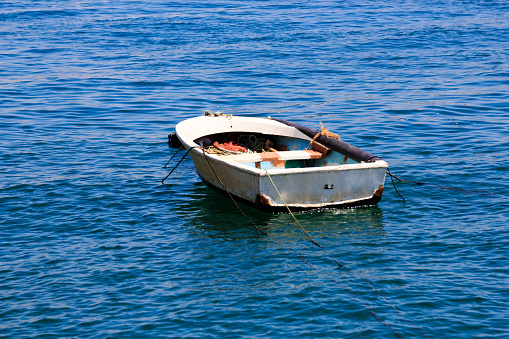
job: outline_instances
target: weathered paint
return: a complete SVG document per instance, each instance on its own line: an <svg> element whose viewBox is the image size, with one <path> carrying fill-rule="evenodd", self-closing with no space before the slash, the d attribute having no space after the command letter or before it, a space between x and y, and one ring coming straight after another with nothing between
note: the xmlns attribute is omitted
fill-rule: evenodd
<svg viewBox="0 0 509 339"><path fill-rule="evenodd" d="M294 171L294 173L284 173L280 170L268 170L269 177L265 172L260 177L260 191L265 195L271 198L271 206L282 206L286 203L291 206L306 208L318 208L364 200L374 197L381 193L380 188L383 184L385 179L385 167L381 164L381 166L362 168L348 168L352 165L345 165L321 168L321 170L301 171ZM275 190L274 185L278 188L279 193Z"/></svg>

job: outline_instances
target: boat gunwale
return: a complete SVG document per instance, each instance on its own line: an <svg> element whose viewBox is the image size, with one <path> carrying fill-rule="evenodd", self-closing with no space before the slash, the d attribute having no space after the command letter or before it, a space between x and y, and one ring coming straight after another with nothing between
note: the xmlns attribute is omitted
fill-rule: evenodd
<svg viewBox="0 0 509 339"><path fill-rule="evenodd" d="M238 161L228 159L229 155L205 154L210 159L222 162L240 171L261 176L267 176L267 170L270 175L288 175L302 173L345 171L352 170L360 170L376 168L388 168L388 163L383 160L379 160L372 162L361 162L353 164L343 164L328 166L313 167L291 168L258 169ZM204 156L203 148L194 141L202 137L216 133L205 132L192 138L188 136L181 135L179 130L185 127L192 122L203 122L209 119L226 119L221 121L226 124L233 119L238 120L240 123L248 121L257 121L261 124L269 124L273 127L281 128L281 136L285 136L311 141L311 139L294 127L291 127L271 119L256 117L228 117L226 116L212 117L201 116L188 119L181 122L176 126L177 136L187 150L197 156ZM246 132L242 130L230 130L227 132ZM292 131L294 135L290 136L289 131Z"/></svg>
<svg viewBox="0 0 509 339"><path fill-rule="evenodd" d="M277 135L306 140L312 140L306 135L293 126L289 126L275 120L269 118L257 117L231 116L223 116L201 116L187 119L178 123L175 127L176 133L181 142L189 145L199 138L214 134L234 132L242 132L265 133L267 128L278 129ZM233 123L241 125L245 122L249 127L238 128L233 129ZM180 130L188 128L192 127L193 133L181 133ZM205 133L196 134L195 130L201 128L209 131ZM216 126L222 126L221 130ZM226 128L230 124L230 129Z"/></svg>

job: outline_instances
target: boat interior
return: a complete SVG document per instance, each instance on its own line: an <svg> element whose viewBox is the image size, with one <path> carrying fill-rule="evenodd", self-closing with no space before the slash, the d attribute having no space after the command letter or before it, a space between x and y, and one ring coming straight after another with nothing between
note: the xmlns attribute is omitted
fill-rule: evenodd
<svg viewBox="0 0 509 339"><path fill-rule="evenodd" d="M331 150L317 142L313 142L310 147L311 139L303 139L279 135L271 135L259 133L245 132L230 132L207 135L194 140L195 143L204 148L207 153L219 156L222 160L242 163L245 165L261 169L318 167L333 166L359 163L342 154Z"/></svg>

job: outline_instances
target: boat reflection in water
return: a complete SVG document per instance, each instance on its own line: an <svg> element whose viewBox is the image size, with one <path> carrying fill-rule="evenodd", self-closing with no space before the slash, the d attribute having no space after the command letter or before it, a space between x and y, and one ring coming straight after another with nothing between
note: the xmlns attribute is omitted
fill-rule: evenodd
<svg viewBox="0 0 509 339"><path fill-rule="evenodd" d="M231 199L210 189L203 182L195 182L192 187L180 192L177 204L175 200L175 211L187 224L203 231L211 236L230 235L237 233L256 234L256 238L267 238L256 230L237 208ZM310 212L296 213L295 216L299 222L310 235L330 244L330 246L338 246L345 242L345 238L358 239L364 236L377 237L385 237L383 226L383 213L381 209L375 206L348 209L317 210ZM276 240L282 242L306 240L305 236L290 213L275 214L263 212L258 209L242 203L238 203L240 207L253 223ZM336 239L340 243L335 243Z"/></svg>
<svg viewBox="0 0 509 339"><path fill-rule="evenodd" d="M197 181L189 187L179 190L179 195L173 199L171 209L179 218L183 242L180 254L182 261L201 268L187 271L197 280L196 293L201 293L205 290L223 295L226 289L232 298L243 298L247 294L259 294L261 289L274 292L283 286L283 290L291 290L296 293L308 288L314 289L319 285L332 282L322 273L338 278L343 286L365 289L365 284L358 276L376 282L382 275L374 261L386 260L381 243L389 241L384 230L382 209L373 206L350 209L318 211L294 214L297 219L311 237L324 248L326 252L311 243L296 223L291 214L274 214L263 212L253 207L239 203L240 207L256 225L266 233L268 237L256 230L241 213L230 199L208 188L204 183ZM351 272L337 266L331 258L335 258ZM339 288L335 283L326 290ZM321 277L321 282L317 282L317 277Z"/></svg>

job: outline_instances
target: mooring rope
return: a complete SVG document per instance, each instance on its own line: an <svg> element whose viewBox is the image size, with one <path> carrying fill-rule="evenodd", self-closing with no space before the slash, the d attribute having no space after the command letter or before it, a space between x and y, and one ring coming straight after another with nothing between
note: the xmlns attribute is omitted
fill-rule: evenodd
<svg viewBox="0 0 509 339"><path fill-rule="evenodd" d="M267 169L265 169L265 171L270 180L278 195L281 200L301 230L313 244L319 247L323 250L323 247L312 239L305 229L302 226L296 218L295 216L285 201L282 197ZM341 263L340 265L338 261L337 264L341 266Z"/></svg>
<svg viewBox="0 0 509 339"><path fill-rule="evenodd" d="M392 180L392 178L394 178L401 182L404 182L413 183L417 185L426 185L439 189L451 190L461 192L463 192L467 194L473 194L492 195L495 193L494 192L486 190L465 189L449 187L444 185L432 184L434 183L419 182L401 179L395 175L391 174L389 170L385 172L390 175Z"/></svg>
<svg viewBox="0 0 509 339"><path fill-rule="evenodd" d="M399 192L395 185L393 178L397 178L398 177L394 176L391 174L389 169L387 167L387 169L386 173L390 175L393 186L398 195L401 197L404 202L406 202L406 200Z"/></svg>
<svg viewBox="0 0 509 339"><path fill-rule="evenodd" d="M256 230L282 247L290 251L311 268L317 271L342 288L360 303L364 306L367 311L381 324L389 328L398 338L402 338L389 323L380 319L368 305L345 286L329 274L325 272L320 268L310 263L296 251L280 242L275 239L256 225L245 213L240 207L236 201L226 188L224 184L212 166L204 149L202 147L202 151L209 166L217 179L220 183L223 189L234 203L237 208L241 213ZM379 290L374 288L370 282L364 278L359 276L340 263L319 244L311 238L307 232L302 226L282 197L280 193L267 170L265 170L276 191L295 221L303 232L312 243L320 248L327 255L340 267L344 269L351 274L367 283L371 288L373 290L377 292L379 296L399 314L415 327L427 338L423 331L392 305L387 299L383 297ZM191 150L200 146L194 146L189 149L177 164L162 181L162 184L168 178L184 159ZM179 148L166 164L165 167L181 149Z"/></svg>
<svg viewBox="0 0 509 339"><path fill-rule="evenodd" d="M207 161L209 166L217 179L221 185L223 189L234 203L237 208L241 213L256 230L268 238L276 243L280 246L288 250L294 254L302 261L310 267L315 270L321 273L329 279L338 285L346 291L353 297L361 303L379 323L384 325L391 329L398 338L403 338L386 322L381 320L367 304L354 294L348 288L343 285L333 277L326 273L321 269L319 267L315 266L309 262L293 249L276 240L267 233L260 228L250 219L240 207L236 201L227 189L223 182L218 175L214 169L208 158L208 156L202 148L204 156ZM310 238L308 234L308 238L316 245L323 249L324 248ZM307 235L307 232L301 227L301 228ZM342 268L343 266L336 261ZM298 222L294 216L294 219Z"/></svg>
<svg viewBox="0 0 509 339"><path fill-rule="evenodd" d="M194 147L190 147L181 159L177 164L170 172L161 182L164 184L164 182L173 172L180 164L191 150L200 146L192 146ZM180 149L170 158L170 159L165 166L166 168L166 166L176 154Z"/></svg>
<svg viewBox="0 0 509 339"><path fill-rule="evenodd" d="M341 268L345 269L349 273L368 284L372 290L377 292L380 297L400 315L412 325L420 331L425 338L427 338L426 334L415 324L403 314L391 303L381 294L380 290L376 289L368 280L358 275L342 264L322 246L312 239L307 232L296 218L294 214L291 210L288 205L283 198L274 182L267 169L265 171L278 195L281 200L297 224L302 231L312 243L320 248L323 252L326 255L330 258Z"/></svg>
<svg viewBox="0 0 509 339"><path fill-rule="evenodd" d="M167 166L170 162L176 155L178 152L184 149L183 146L180 146L177 150L168 161L163 167L164 168L168 167Z"/></svg>

